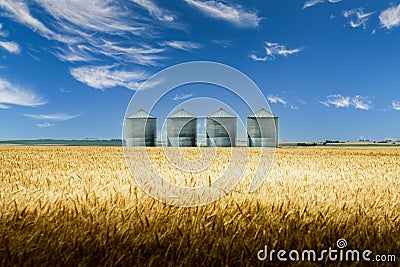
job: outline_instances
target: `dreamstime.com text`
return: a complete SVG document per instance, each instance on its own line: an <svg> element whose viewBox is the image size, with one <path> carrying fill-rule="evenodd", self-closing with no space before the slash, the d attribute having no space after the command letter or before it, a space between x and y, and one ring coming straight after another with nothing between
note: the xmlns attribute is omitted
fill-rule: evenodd
<svg viewBox="0 0 400 267"><path fill-rule="evenodd" d="M320 252L311 249L298 251L299 250L274 250L276 249L268 250L267 245L262 249L258 251L257 256L258 260L263 261L268 261L272 262L277 260L282 262L291 261L305 261L314 262L330 260L331 261L344 261L353 262L357 261L374 262L396 262L396 256L392 254L383 255L378 254L374 254L371 250L365 250L361 251L356 249L346 249L347 245L347 241L344 239L338 239L336 243L336 248L328 247L330 248L322 250Z"/></svg>

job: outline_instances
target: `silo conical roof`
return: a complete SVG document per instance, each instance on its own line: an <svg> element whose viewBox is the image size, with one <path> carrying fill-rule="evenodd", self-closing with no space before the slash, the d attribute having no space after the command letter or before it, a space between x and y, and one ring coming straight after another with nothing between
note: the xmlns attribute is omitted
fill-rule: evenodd
<svg viewBox="0 0 400 267"><path fill-rule="evenodd" d="M207 117L212 118L235 118L237 117L233 115L222 108L220 108L220 109L209 116Z"/></svg>
<svg viewBox="0 0 400 267"><path fill-rule="evenodd" d="M183 109L180 109L180 110L174 113L167 118L194 118L195 116Z"/></svg>
<svg viewBox="0 0 400 267"><path fill-rule="evenodd" d="M146 118L155 119L156 117L147 112L142 109L140 109L140 110L132 114L128 117L126 118L131 119L141 119Z"/></svg>
<svg viewBox="0 0 400 267"><path fill-rule="evenodd" d="M255 118L253 117L260 118L277 118L277 117L268 111L263 108L261 109L255 113L247 117L250 118Z"/></svg>

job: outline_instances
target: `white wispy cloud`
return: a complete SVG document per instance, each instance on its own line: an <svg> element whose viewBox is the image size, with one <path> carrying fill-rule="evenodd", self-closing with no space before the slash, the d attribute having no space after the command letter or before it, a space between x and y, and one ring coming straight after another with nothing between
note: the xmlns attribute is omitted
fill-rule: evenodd
<svg viewBox="0 0 400 267"><path fill-rule="evenodd" d="M40 21L31 15L28 5L24 1L20 0L2 0L0 3L0 8L6 10L10 16L10 17L27 26L33 30L38 32L47 38L54 35L54 32L49 29Z"/></svg>
<svg viewBox="0 0 400 267"><path fill-rule="evenodd" d="M175 19L175 15L173 14L169 11L163 9L156 5L153 1L149 0L132 0L132 1L146 10L153 16L157 18L158 20L162 21L173 22Z"/></svg>
<svg viewBox="0 0 400 267"><path fill-rule="evenodd" d="M183 93L181 94L176 94L174 98L172 99L176 101L178 100L181 100L189 98L193 96L193 93L187 94L183 94Z"/></svg>
<svg viewBox="0 0 400 267"><path fill-rule="evenodd" d="M156 48L149 45L123 45L119 43L101 38L94 38L89 40L90 44L69 45L57 48L59 51L53 53L61 60L71 62L86 62L95 61L97 56L102 55L111 58L118 62L125 62L134 63L139 65L150 66L160 65L160 61L165 59L165 57L161 55L165 50L164 48Z"/></svg>
<svg viewBox="0 0 400 267"><path fill-rule="evenodd" d="M46 26L38 19L33 16L30 11L27 2L22 0L0 0L0 8L6 11L5 14L11 18L28 27L35 32L37 32L42 36L50 40L55 40L63 42L72 42L72 39L68 38L63 34L58 34L53 31Z"/></svg>
<svg viewBox="0 0 400 267"><path fill-rule="evenodd" d="M330 103L327 101L318 101L319 103L327 107L330 107Z"/></svg>
<svg viewBox="0 0 400 267"><path fill-rule="evenodd" d="M299 98L296 100L303 105L307 105L306 101L303 100Z"/></svg>
<svg viewBox="0 0 400 267"><path fill-rule="evenodd" d="M29 8L29 4L37 4L33 1L15 0L0 0L0 9L4 10L4 14L14 20L26 26L35 32L39 33L42 36L50 40L54 40L67 43L73 43L77 40L68 36L67 37L65 31L60 34L55 32L39 20L32 15ZM63 25L60 21L57 25ZM54 1L57 2L62 2L60 1Z"/></svg>
<svg viewBox="0 0 400 267"><path fill-rule="evenodd" d="M63 121L70 120L78 117L82 115L80 114L72 114L74 115L63 113L57 113L53 114L22 114L25 116L34 119L42 120L59 121Z"/></svg>
<svg viewBox="0 0 400 267"><path fill-rule="evenodd" d="M1 47L10 53L17 54L19 54L21 51L19 44L15 42L6 40L0 40L0 47ZM7 36L8 38L8 32L4 31L3 30L3 24L0 23L0 37L6 38Z"/></svg>
<svg viewBox="0 0 400 267"><path fill-rule="evenodd" d="M8 33L7 32L3 30L3 24L0 23L0 37L7 37L8 35Z"/></svg>
<svg viewBox="0 0 400 267"><path fill-rule="evenodd" d="M358 95L352 98L348 96L343 96L340 94L337 94L333 95L329 95L325 101L319 101L319 104L320 103L327 107L333 106L337 108L347 108L351 106L352 106L357 109L366 110L368 110L372 108L372 102L366 97L365 97Z"/></svg>
<svg viewBox="0 0 400 267"><path fill-rule="evenodd" d="M169 41L161 43L162 46L167 46L176 49L180 50L189 51L196 49L198 49L202 47L200 44L192 42L184 41Z"/></svg>
<svg viewBox="0 0 400 267"><path fill-rule="evenodd" d="M366 110L370 110L372 107L372 103L367 97L363 97L359 95L356 95L352 100L352 105L357 109Z"/></svg>
<svg viewBox="0 0 400 267"><path fill-rule="evenodd" d="M336 106L334 107L340 108L349 107L351 102L350 97L346 97L339 94L335 94L337 95L331 95L327 96L327 100L325 101L320 101L320 103L328 107L331 105Z"/></svg>
<svg viewBox="0 0 400 267"><path fill-rule="evenodd" d="M149 45L135 46L124 46L116 42L102 39L98 40L93 40L90 47L87 46L83 48L93 54L101 54L108 57L112 58L119 62L120 61L130 62L141 65L159 65L160 61L164 59L164 57L159 55L166 50L163 48L155 48Z"/></svg>
<svg viewBox="0 0 400 267"><path fill-rule="evenodd" d="M54 123L46 122L42 122L44 123L40 123L36 124L37 127L42 128L46 128L56 126L56 124Z"/></svg>
<svg viewBox="0 0 400 267"><path fill-rule="evenodd" d="M259 56L254 52L250 54L250 58L255 61L264 61L273 60L277 57L280 56L287 57L287 56L296 54L304 50L300 46L299 48L291 49L286 48L286 46L281 44L270 42L265 42L265 49L266 55L264 56Z"/></svg>
<svg viewBox="0 0 400 267"><path fill-rule="evenodd" d="M64 88L60 88L59 91L63 93L71 93L71 90Z"/></svg>
<svg viewBox="0 0 400 267"><path fill-rule="evenodd" d="M158 78L160 77L156 78L155 78L147 80L141 83L139 88L136 89L140 90L148 90L160 85L164 83L166 81L162 78Z"/></svg>
<svg viewBox="0 0 400 267"><path fill-rule="evenodd" d="M364 29L366 29L366 24L372 14L376 13L374 12L365 13L363 8L361 7L358 8L356 8L349 10L343 12L343 16L346 18L350 19L349 21L349 25L354 28L356 28L362 26L363 26Z"/></svg>
<svg viewBox="0 0 400 267"><path fill-rule="evenodd" d="M286 56L295 54L300 52L303 50L302 48L288 49L287 50L286 46L280 44L269 42L267 42L265 43L266 47L266 51L267 55L273 57L271 58L275 58L277 56Z"/></svg>
<svg viewBox="0 0 400 267"><path fill-rule="evenodd" d="M71 69L70 72L73 77L79 81L89 86L94 88L103 90L109 88L120 86L125 87L132 90L137 90L143 81L149 78L149 74L143 71L134 71L116 70L114 66L87 66L85 67L80 67Z"/></svg>
<svg viewBox="0 0 400 267"><path fill-rule="evenodd" d="M20 46L15 42L0 41L0 47L1 47L8 51L9 53L18 54L20 53Z"/></svg>
<svg viewBox="0 0 400 267"><path fill-rule="evenodd" d="M75 63L76 62L87 62L92 61L96 58L91 54L90 47L88 50L87 46L83 45L67 45L64 47L57 47L57 51L53 52L53 53L59 60L64 61Z"/></svg>
<svg viewBox="0 0 400 267"><path fill-rule="evenodd" d="M389 29L390 29L394 27L398 27L400 24L400 3L399 5L391 7L381 12L379 17L381 25L386 28Z"/></svg>
<svg viewBox="0 0 400 267"><path fill-rule="evenodd" d="M233 45L233 41L231 40L212 40L213 43L220 46L224 48L232 47Z"/></svg>
<svg viewBox="0 0 400 267"><path fill-rule="evenodd" d="M256 55L255 53L251 53L249 56L252 60L257 61L267 61L269 58L265 56L266 57L261 57Z"/></svg>
<svg viewBox="0 0 400 267"><path fill-rule="evenodd" d="M261 19L256 12L249 11L245 10L242 6L233 4L227 4L226 2L218 1L211 1L189 0L183 0L187 3L195 7L205 14L211 17L227 21L239 27L248 27L255 28L259 26Z"/></svg>
<svg viewBox="0 0 400 267"><path fill-rule="evenodd" d="M393 100L391 104L391 108L397 111L400 111L400 101L396 100Z"/></svg>
<svg viewBox="0 0 400 267"><path fill-rule="evenodd" d="M129 3L122 3L118 1L100 0L89 1L85 0L64 1L42 0L31 1L25 0L0 0L0 7L6 15L31 29L47 39L57 41L50 51L62 61L75 62L90 62L107 58L119 62L124 62L142 65L159 65L164 56L160 56L166 49L151 46L154 36L158 35L161 28L145 21L149 19L141 16L139 12L132 12L127 8ZM160 9L150 1L132 0L131 5L135 3L143 8L147 8L152 15L159 15L161 19L170 20L167 13L163 17ZM33 16L30 11L34 9L47 19L42 22ZM124 41L116 43L116 37L121 37Z"/></svg>
<svg viewBox="0 0 400 267"><path fill-rule="evenodd" d="M315 5L326 2L333 3L337 3L343 1L341 0L327 0L329 1L323 0L309 0L304 3L303 8L304 9L315 6Z"/></svg>
<svg viewBox="0 0 400 267"><path fill-rule="evenodd" d="M267 100L271 102L272 103L276 104L279 103L283 105L286 105L288 103L284 98L276 96L270 95L267 98Z"/></svg>
<svg viewBox="0 0 400 267"><path fill-rule="evenodd" d="M25 89L17 85L11 83L4 79L0 79L0 108L8 108L8 105L14 105L27 106L34 107L46 104L47 102L43 100L40 96L33 92Z"/></svg>
<svg viewBox="0 0 400 267"><path fill-rule="evenodd" d="M311 1L306 1L303 6L303 10L304 9L317 5L317 4L322 3L325 1L323 0L309 0Z"/></svg>
<svg viewBox="0 0 400 267"><path fill-rule="evenodd" d="M280 104L284 106L286 108L290 108L292 110L298 110L300 109L299 106L292 104L283 97L275 95L269 95L267 98L268 101L273 104Z"/></svg>
<svg viewBox="0 0 400 267"><path fill-rule="evenodd" d="M125 17L124 11L120 10L117 5L112 4L113 1L103 0L93 0L89 1L85 0L63 1L45 0L36 0L42 7L58 21L64 21L64 25L67 21L71 27L71 25L77 26L86 30L91 30L97 32L106 32L115 34L120 31L140 31L144 29L140 27L135 27L124 22L117 18ZM69 30L71 29L67 28L65 29Z"/></svg>

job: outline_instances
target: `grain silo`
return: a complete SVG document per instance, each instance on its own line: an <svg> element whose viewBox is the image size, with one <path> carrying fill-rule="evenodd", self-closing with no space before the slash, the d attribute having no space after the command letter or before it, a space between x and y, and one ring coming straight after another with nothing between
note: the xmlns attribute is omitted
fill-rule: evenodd
<svg viewBox="0 0 400 267"><path fill-rule="evenodd" d="M229 113L222 108L217 111L206 118L206 132L207 144L208 146L227 147L236 147L237 127L237 117Z"/></svg>
<svg viewBox="0 0 400 267"><path fill-rule="evenodd" d="M248 145L250 147L278 147L278 118L269 112L264 109L262 109L247 118L247 123Z"/></svg>
<svg viewBox="0 0 400 267"><path fill-rule="evenodd" d="M182 109L167 118L167 136L168 146L191 147L195 147L197 138L197 118L185 110Z"/></svg>
<svg viewBox="0 0 400 267"><path fill-rule="evenodd" d="M155 146L156 144L157 133L156 124L156 118L142 109L134 113L125 119L125 137L127 146Z"/></svg>

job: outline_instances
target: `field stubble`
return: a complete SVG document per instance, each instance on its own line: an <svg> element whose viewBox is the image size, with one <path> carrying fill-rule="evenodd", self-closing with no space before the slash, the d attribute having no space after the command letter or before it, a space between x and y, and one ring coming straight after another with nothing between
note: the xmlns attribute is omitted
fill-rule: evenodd
<svg viewBox="0 0 400 267"><path fill-rule="evenodd" d="M246 265L253 266L259 264L256 253L266 245L271 249L299 250L308 249L321 250L335 246L337 238L346 238L349 249L369 250L381 254L395 254L400 261L400 148L283 148L277 150L271 172L261 188L254 193L248 193L243 182L225 197L209 205L195 208L177 208L154 200L138 189L126 166L122 148L110 147L0 147L0 265L167 265L171 266L184 265ZM187 150L189 160L195 160L199 157ZM161 149L155 148L149 152L156 158ZM328 260L326 264L339 264Z"/></svg>

